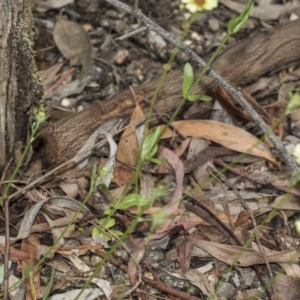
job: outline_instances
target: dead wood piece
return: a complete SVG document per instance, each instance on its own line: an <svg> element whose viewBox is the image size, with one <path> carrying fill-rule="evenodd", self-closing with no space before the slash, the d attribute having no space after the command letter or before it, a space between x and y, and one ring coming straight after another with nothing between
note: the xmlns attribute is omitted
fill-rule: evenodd
<svg viewBox="0 0 300 300"><path fill-rule="evenodd" d="M243 85L252 82L268 72L282 68L296 62L300 62L300 36L299 31L300 19L277 27L271 30L266 30L255 34L224 50L213 64L213 69L227 80L235 85ZM65 161L73 157L94 130L105 121L111 118L119 117L125 119L130 115L135 105L134 98L130 92L126 91L110 99L96 103L86 110L68 118L54 123L47 128L42 137L43 142L42 151L42 155L45 165L52 166ZM181 101L181 96L182 70L176 70L169 73L158 96L157 102L155 107L160 113L171 114ZM151 99L157 83L157 79L142 85L135 89L135 93L143 99ZM199 94L209 93L216 85L211 78L206 77L199 85L195 92ZM141 101L141 105L145 113L147 113L148 105L148 101Z"/></svg>

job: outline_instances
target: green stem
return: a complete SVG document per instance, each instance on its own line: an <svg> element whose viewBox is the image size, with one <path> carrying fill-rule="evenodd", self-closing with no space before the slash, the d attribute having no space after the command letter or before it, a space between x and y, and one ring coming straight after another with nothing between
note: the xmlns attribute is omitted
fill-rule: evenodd
<svg viewBox="0 0 300 300"><path fill-rule="evenodd" d="M220 44L208 61L205 66L202 70L201 72L194 83L193 84L190 90L190 94L192 94L192 93L196 87L197 87L199 83L206 74L206 73L210 67L212 63L215 59L216 57L224 46L228 40L229 36L230 38L230 33L227 33L225 37L222 40Z"/></svg>
<svg viewBox="0 0 300 300"><path fill-rule="evenodd" d="M36 126L33 131L27 144L26 145L24 150L20 158L17 163L16 167L15 167L13 172L9 179L9 181L5 188L3 193L1 197L0 198L0 205L2 206L5 199L11 186L14 179L15 179L18 172L28 152L35 135L37 133L38 127L39 126Z"/></svg>
<svg viewBox="0 0 300 300"><path fill-rule="evenodd" d="M133 231L140 219L143 213L143 211L141 211L133 220L132 222L125 232L119 239L110 249L105 255L104 257L99 264L98 264L93 273L85 283L81 290L74 300L77 300L82 294L85 289L88 288L93 278L99 273L101 269L113 254L114 252L121 244L129 234Z"/></svg>

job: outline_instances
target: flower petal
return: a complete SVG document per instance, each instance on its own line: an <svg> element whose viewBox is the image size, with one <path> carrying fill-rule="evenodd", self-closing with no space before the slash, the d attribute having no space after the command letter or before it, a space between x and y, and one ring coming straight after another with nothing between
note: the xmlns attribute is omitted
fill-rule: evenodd
<svg viewBox="0 0 300 300"><path fill-rule="evenodd" d="M209 10L211 10L217 7L218 5L218 0L205 0L201 1L193 0L181 0L182 5L181 3L180 7L182 8L183 7L188 10L192 13L194 13L198 11Z"/></svg>

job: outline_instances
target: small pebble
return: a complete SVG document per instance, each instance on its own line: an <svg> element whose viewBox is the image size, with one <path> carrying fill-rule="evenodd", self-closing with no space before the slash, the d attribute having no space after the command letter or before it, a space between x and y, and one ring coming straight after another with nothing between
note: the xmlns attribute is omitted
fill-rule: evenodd
<svg viewBox="0 0 300 300"><path fill-rule="evenodd" d="M125 49L120 49L116 54L113 59L114 63L117 65L121 65L125 62L129 55L129 52Z"/></svg>
<svg viewBox="0 0 300 300"><path fill-rule="evenodd" d="M216 32L217 30L218 32L220 28L220 24L218 20L213 18L214 19L209 19L208 22L209 25L212 30Z"/></svg>
<svg viewBox="0 0 300 300"><path fill-rule="evenodd" d="M156 50L159 50L165 47L166 47L167 43L165 41L161 36L156 33L152 31L149 31L147 36L149 44L154 46Z"/></svg>
<svg viewBox="0 0 300 300"><path fill-rule="evenodd" d="M60 105L61 103L61 106L65 107L69 107L71 103L70 99L66 98L64 98L62 99Z"/></svg>

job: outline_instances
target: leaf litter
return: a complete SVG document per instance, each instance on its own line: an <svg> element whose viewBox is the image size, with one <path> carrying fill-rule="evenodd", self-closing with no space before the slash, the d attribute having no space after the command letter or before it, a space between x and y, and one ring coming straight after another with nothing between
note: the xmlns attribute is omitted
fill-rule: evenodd
<svg viewBox="0 0 300 300"><path fill-rule="evenodd" d="M293 176L281 168L270 142L261 140L261 136L247 115L219 88L215 94L234 125L222 123L221 119L207 120L179 120L174 122L164 135L155 158L164 158L166 163L159 165L147 163L139 176L140 185L138 192L129 191L134 197L127 197L127 202L116 204L120 208L110 217L114 220L112 228L102 221L108 216L113 200L117 203L134 173L139 152L141 136L140 121L145 118L141 108L137 102L128 126L119 138L106 134L110 147L93 150L99 131L94 133L79 152L86 153L76 155L68 171L64 170L44 179L42 183L23 193L12 207L11 222L15 228L9 252L10 260L17 263L24 276L40 257L46 256L45 270L39 269L26 281L28 298L32 297L31 288L39 295L46 291L47 279L51 284L50 273L53 267L55 273L49 299L73 299L82 291L81 299L92 299L103 296L108 298L120 291L127 292L131 289L126 283L127 273L132 287L141 280L150 285L146 268L156 280L154 297L175 295L178 287L187 294L185 299L205 298L212 299L233 299L266 298L265 294L256 290L271 280L274 291L278 299L296 299L299 292L299 238L295 226L299 213L299 195L296 187L287 195L282 191L288 191L293 183ZM83 93L87 98L90 80L103 83L90 69L96 67L92 59L93 47L101 36L100 28L95 38L91 38L82 25L74 21L57 18L53 33L53 39L59 51L69 62L57 62L42 70L41 76L50 104L59 103L65 97L75 97L74 102L78 110L81 100L76 99L77 93ZM280 77L276 75L245 88L256 110L271 124L286 105L278 105L288 101L288 91L295 86L290 83L284 87L283 83L296 76L294 71L290 71ZM153 200L127 238L113 254L108 264L100 270L91 281L93 285L83 291L80 287L86 282L103 257L120 237L116 233L124 233L139 212L138 201ZM109 170L103 183L106 187L95 191L89 200L95 201L84 205L80 202L88 195L93 163L96 161ZM248 203L261 232L255 232L248 212L239 201L235 193L219 177L212 173L209 163L219 166L219 170L227 166L226 177ZM279 19L284 9L291 9L289 5L277 5L270 3L256 5L253 17L266 21ZM38 13L51 9L57 9L72 2L38 1ZM121 71L132 57L132 47L124 60L115 64L107 79L120 77L111 74ZM107 20L113 24L115 32L123 33L123 22L116 23L116 10L107 11ZM269 83L273 77L277 89L281 84L280 97L276 105L270 100L272 91ZM101 47L109 65L115 55L105 53L105 47L112 42L108 31ZM252 235L259 234L266 256L262 255ZM222 0L223 4L233 10L240 11L239 3ZM20 179L30 182L35 175L25 171ZM265 268L266 260L272 265L273 277L269 278ZM285 139L284 129L287 120L283 120L277 135ZM24 205L24 214L16 215L13 209L18 209L19 202ZM258 266L263 277L262 282L252 269ZM0 237L0 252L5 254L4 237ZM286 139L286 146L295 146L297 139ZM194 198L203 205L202 209L193 207L194 203ZM140 286L141 293L151 292L150 287ZM155 229L150 228L155 216L159 222ZM93 236L93 228L98 228L101 236ZM82 69L78 72L69 72L71 66ZM296 112L290 116L293 123L297 123ZM101 74L103 65L94 68ZM139 296L138 291L132 290L132 296ZM129 73L133 77L140 78L138 73ZM113 277L107 275L108 269L114 273ZM58 282L59 275L63 276L63 282ZM74 214L80 207L80 211L75 219ZM155 15L160 16L158 11L152 8ZM243 246L236 244L236 239L242 242ZM253 98L262 100L258 105ZM144 58L147 66L151 62ZM214 31L209 37L217 36ZM102 27L107 26L103 20ZM272 215L267 214L276 209Z"/></svg>

